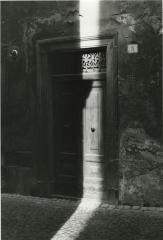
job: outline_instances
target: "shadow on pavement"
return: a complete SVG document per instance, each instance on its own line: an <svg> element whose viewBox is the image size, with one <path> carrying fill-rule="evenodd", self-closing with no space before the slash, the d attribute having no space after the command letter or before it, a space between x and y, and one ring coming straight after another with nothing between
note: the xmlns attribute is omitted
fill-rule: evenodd
<svg viewBox="0 0 163 240"><path fill-rule="evenodd" d="M159 212L149 211L142 212L144 211L122 210L110 210L100 207L94 212L93 216L89 220L83 232L80 233L79 237L74 240L82 240L86 239L93 240L163 240L163 213Z"/></svg>
<svg viewBox="0 0 163 240"><path fill-rule="evenodd" d="M79 204L79 202L59 199L46 199L27 197L18 195L14 195L2 194L2 211L1 209L2 228L1 235L3 240L50 240L56 233L65 223L71 216L75 211Z"/></svg>
<svg viewBox="0 0 163 240"><path fill-rule="evenodd" d="M2 239L5 240L163 240L163 212L156 211L128 210L113 209L111 210L105 207L100 206L100 203L86 200L78 201L55 199L47 199L28 197L17 195L2 194Z"/></svg>

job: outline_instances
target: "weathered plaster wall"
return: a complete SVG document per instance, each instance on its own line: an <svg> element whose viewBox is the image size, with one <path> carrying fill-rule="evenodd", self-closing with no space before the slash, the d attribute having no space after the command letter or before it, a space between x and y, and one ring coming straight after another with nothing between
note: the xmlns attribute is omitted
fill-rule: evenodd
<svg viewBox="0 0 163 240"><path fill-rule="evenodd" d="M124 204L163 205L163 150L161 146L162 107L161 103L162 93L161 67L162 63L161 52L161 40L162 36L161 23L161 1L125 1L117 2L104 1L100 3L99 12L99 33L108 33L112 30L118 31L118 91L119 135L119 152L120 202ZM78 35L80 34L80 23L81 19L90 17L80 13L79 4L76 0L75 2L2 2L2 68L3 110L2 121L3 133L2 131L3 147L7 161L14 162L19 165L32 166L32 156L31 152L34 145L35 138L33 134L35 116L36 92L36 69L35 46L36 39L42 39L52 37ZM9 58L8 53L8 48L15 45L20 49L20 55L16 61ZM136 41L139 45L139 53L131 55L127 53L127 44L132 41ZM26 155L26 161L22 163Z"/></svg>
<svg viewBox="0 0 163 240"><path fill-rule="evenodd" d="M139 2L132 3L130 2L122 4L121 11L125 8L127 12L132 13L125 21L132 33L131 38L139 43L139 53L135 56L127 55L123 52L119 56L119 115L120 119L119 126L119 137L120 145L119 154L121 179L120 184L120 199L122 203L139 204L148 206L151 205L163 205L163 151L161 142L162 110L161 100L162 92L161 65L162 67L161 52L161 9L158 2L138 3Z"/></svg>

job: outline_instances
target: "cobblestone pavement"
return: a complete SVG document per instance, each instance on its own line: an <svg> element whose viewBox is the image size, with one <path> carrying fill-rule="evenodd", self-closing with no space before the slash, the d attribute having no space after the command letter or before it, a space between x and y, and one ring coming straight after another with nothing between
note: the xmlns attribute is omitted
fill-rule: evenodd
<svg viewBox="0 0 163 240"><path fill-rule="evenodd" d="M17 195L2 194L1 198L2 200L2 240L163 240L163 209L153 208L144 208L140 209L137 207L130 208L129 206L121 207L117 207L106 204L100 204L99 202L87 200L77 201L58 199L47 199L21 196Z"/></svg>

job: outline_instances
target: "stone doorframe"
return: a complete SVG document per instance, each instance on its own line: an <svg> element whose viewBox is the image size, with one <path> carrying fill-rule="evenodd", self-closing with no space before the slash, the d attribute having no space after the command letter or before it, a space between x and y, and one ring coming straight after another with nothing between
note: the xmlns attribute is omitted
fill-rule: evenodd
<svg viewBox="0 0 163 240"><path fill-rule="evenodd" d="M118 200L118 190L119 186L118 167L118 119L117 114L118 96L117 92L118 88L117 79L118 66L117 49L118 35L116 31L107 35L102 35L80 38L75 36L71 37L54 38L39 40L37 40L36 45L37 78L37 92L36 129L36 134L37 138L35 163L36 171L38 195L43 196L51 196L53 193L54 174L53 169L53 135L51 130L52 122L52 99L51 84L48 78L48 53L59 49L74 50L78 50L83 48L106 47L106 63L107 67L106 72L106 89L105 112L106 116L105 129L106 134L104 147L105 149L105 188L107 200L112 203L116 203Z"/></svg>

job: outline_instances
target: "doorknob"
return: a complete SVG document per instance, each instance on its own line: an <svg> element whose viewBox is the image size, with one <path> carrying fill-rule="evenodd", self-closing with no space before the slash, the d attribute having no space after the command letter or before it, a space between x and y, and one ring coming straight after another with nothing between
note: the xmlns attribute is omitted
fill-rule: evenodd
<svg viewBox="0 0 163 240"><path fill-rule="evenodd" d="M91 127L91 131L94 132L95 132L95 128L93 127Z"/></svg>

